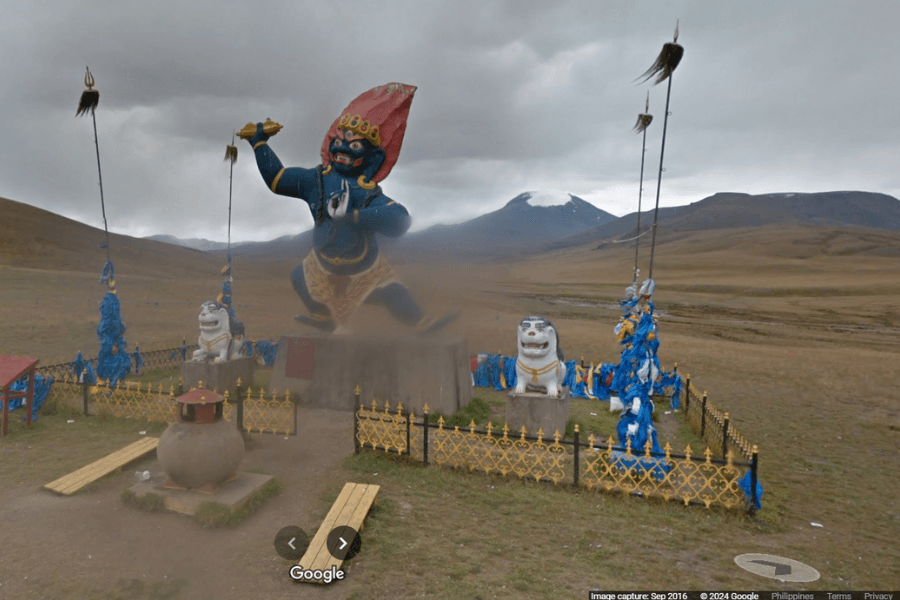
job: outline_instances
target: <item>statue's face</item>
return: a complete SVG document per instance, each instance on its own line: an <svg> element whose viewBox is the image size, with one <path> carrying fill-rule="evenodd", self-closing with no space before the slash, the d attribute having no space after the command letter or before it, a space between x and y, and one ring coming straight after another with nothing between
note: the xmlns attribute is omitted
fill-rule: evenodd
<svg viewBox="0 0 900 600"><path fill-rule="evenodd" d="M337 173L346 177L356 177L362 174L376 154L377 148L366 139L348 130L341 130L332 140L330 146L330 161Z"/></svg>
<svg viewBox="0 0 900 600"><path fill-rule="evenodd" d="M212 301L208 301L201 304L201 311L199 315L199 327L201 331L208 334L228 331L229 323L227 310L223 307Z"/></svg>
<svg viewBox="0 0 900 600"><path fill-rule="evenodd" d="M517 331L517 335L520 354L530 358L536 358L556 355L557 338L555 328L546 318L531 316L522 320Z"/></svg>

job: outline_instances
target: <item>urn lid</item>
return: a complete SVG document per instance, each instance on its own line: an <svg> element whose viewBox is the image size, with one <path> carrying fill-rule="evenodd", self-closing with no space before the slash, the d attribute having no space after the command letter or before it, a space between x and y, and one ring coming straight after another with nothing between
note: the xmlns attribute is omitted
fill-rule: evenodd
<svg viewBox="0 0 900 600"><path fill-rule="evenodd" d="M176 398L177 402L185 404L199 404L201 405L206 404L219 403L224 401L224 398L211 390L203 388L197 388Z"/></svg>

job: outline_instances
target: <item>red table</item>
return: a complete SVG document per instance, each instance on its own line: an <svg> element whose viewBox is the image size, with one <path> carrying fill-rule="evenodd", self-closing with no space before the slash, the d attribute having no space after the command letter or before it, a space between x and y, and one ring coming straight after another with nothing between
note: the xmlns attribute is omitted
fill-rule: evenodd
<svg viewBox="0 0 900 600"><path fill-rule="evenodd" d="M30 427L32 419L32 410L34 386L34 371L39 361L38 359L23 357L0 355L0 389L2 389L2 436L7 436L9 402L14 399L26 398L26 423ZM29 377L27 391L15 391L10 389L11 385L27 373Z"/></svg>

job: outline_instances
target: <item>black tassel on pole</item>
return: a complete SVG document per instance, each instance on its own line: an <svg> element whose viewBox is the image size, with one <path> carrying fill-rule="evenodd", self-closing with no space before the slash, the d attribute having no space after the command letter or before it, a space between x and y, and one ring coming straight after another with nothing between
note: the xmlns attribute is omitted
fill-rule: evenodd
<svg viewBox="0 0 900 600"><path fill-rule="evenodd" d="M654 220L652 227L653 231L652 236L650 264L648 278L652 279L659 203L665 144L671 90L672 74L682 59L684 51L683 47L677 44L678 34L678 23L676 27L673 43L666 43L653 65L642 76L645 82L656 75L655 86L668 78L668 85L662 137L660 161Z"/></svg>
<svg viewBox="0 0 900 600"><path fill-rule="evenodd" d="M99 180L101 200L101 206L104 223L105 237L105 241L103 245L106 249L107 255L107 262L110 262L109 238L102 184L102 174L100 166L100 160L96 121L95 110L99 102L99 91L93 89L95 82L93 77L88 68L86 66L86 74L84 80L85 86L88 88L82 93L77 111L75 116L81 116L86 114L90 111L93 121Z"/></svg>
<svg viewBox="0 0 900 600"><path fill-rule="evenodd" d="M649 113L649 91L645 103L645 113L639 115L633 131L643 134L639 191L639 201L637 215L635 261L633 275L633 283L636 283L638 275L638 258L641 233L640 229L641 213L642 187L646 146L646 129L651 124L653 117Z"/></svg>
<svg viewBox="0 0 900 600"><path fill-rule="evenodd" d="M228 250L227 259L228 263L226 268L229 276L232 259L230 249L230 233L232 206L232 193L233 171L233 166L236 162L238 155L238 150L234 143L234 133L233 131L232 143L226 147L225 161L230 161L229 197L228 226Z"/></svg>

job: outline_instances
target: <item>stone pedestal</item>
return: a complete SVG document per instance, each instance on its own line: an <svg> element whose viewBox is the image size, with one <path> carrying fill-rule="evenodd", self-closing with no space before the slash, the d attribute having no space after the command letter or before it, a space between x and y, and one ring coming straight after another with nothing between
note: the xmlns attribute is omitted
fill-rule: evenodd
<svg viewBox="0 0 900 600"><path fill-rule="evenodd" d="M262 489L274 476L254 473L238 472L235 477L225 482L212 492L201 492L190 490L177 490L164 487L164 483L167 477L165 473L159 472L154 474L151 480L137 483L129 488L138 500L151 494L162 498L164 507L168 510L187 515L195 515L203 504L213 502L223 505L233 513L245 505L252 495Z"/></svg>
<svg viewBox="0 0 900 600"><path fill-rule="evenodd" d="M201 382L205 388L215 391L222 396L228 391L229 397L233 399L236 393L237 380L240 378L243 390L249 388L253 381L255 357L243 357L236 359L219 363L186 361L182 363L181 374L185 391L199 386Z"/></svg>
<svg viewBox="0 0 900 600"><path fill-rule="evenodd" d="M421 415L424 403L428 404L430 412L450 415L465 407L472 398L471 373L467 342L463 338L341 335L311 333L281 337L270 386L280 392L290 390L293 398L297 393L300 405L321 408L352 410L354 405L354 390L359 384L363 403L369 407L373 398L377 399L379 408L383 408L386 399L394 409L399 401L405 408Z"/></svg>
<svg viewBox="0 0 900 600"><path fill-rule="evenodd" d="M552 397L532 392L517 394L513 391L509 392L506 403L506 420L512 433L518 434L523 425L526 429L527 435L536 436L539 429L543 430L545 440L553 438L554 433L558 430L562 438L565 434L566 428L569 418L569 404L570 400L568 388L561 388L560 397Z"/></svg>

